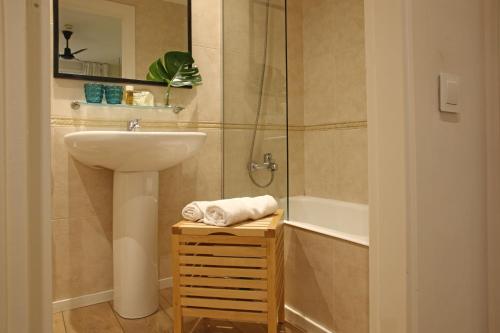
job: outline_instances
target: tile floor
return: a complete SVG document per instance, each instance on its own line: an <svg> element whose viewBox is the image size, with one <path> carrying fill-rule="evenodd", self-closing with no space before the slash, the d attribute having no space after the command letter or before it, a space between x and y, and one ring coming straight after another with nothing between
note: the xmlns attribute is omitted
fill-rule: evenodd
<svg viewBox="0 0 500 333"><path fill-rule="evenodd" d="M113 310L111 302L101 303L90 306L57 313L53 313L53 333L164 333L172 333L172 322L171 289L163 289L160 293L160 309L151 316L144 318L132 320L122 318L117 314ZM184 320L184 333L266 333L267 329L266 325L234 322L229 321L189 318ZM280 329L280 333L307 333L288 324L284 324Z"/></svg>

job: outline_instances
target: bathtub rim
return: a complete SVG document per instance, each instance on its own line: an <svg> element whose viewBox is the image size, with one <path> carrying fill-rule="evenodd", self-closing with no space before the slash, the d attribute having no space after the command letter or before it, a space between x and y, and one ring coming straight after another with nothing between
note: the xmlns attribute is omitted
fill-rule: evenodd
<svg viewBox="0 0 500 333"><path fill-rule="evenodd" d="M289 220L285 219L284 222L286 225L290 225L301 229L328 236L340 239L356 244L367 247L369 247L369 236L365 237L357 236L347 233L327 228L309 223Z"/></svg>

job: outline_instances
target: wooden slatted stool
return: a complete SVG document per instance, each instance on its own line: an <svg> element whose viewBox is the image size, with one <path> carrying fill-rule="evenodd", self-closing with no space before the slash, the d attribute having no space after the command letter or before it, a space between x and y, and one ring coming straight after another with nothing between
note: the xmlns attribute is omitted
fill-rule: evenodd
<svg viewBox="0 0 500 333"><path fill-rule="evenodd" d="M182 333L183 316L263 323L267 323L269 333L277 333L278 322L284 322L284 260L282 210L279 210L276 214L256 221L249 221L226 227L216 227L189 221L182 221L172 226L173 290L174 333Z"/></svg>

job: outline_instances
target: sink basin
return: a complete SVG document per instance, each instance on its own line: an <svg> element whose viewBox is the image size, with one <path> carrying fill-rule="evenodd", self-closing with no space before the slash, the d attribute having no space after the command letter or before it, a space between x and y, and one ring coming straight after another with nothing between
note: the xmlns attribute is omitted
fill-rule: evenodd
<svg viewBox="0 0 500 333"><path fill-rule="evenodd" d="M136 132L114 131L84 131L67 134L64 139L70 153L74 158L89 166L114 170L113 195L113 307L120 316L126 318L140 318L145 317L157 311L159 304L158 256L158 211L159 171L173 166L194 155L202 146L206 138L206 133L190 132Z"/></svg>
<svg viewBox="0 0 500 333"><path fill-rule="evenodd" d="M69 151L74 158L88 166L104 168L122 172L159 171L173 166L194 155L202 146L206 138L206 134L198 132L136 132L114 131L82 131L68 134L64 137L65 142Z"/></svg>

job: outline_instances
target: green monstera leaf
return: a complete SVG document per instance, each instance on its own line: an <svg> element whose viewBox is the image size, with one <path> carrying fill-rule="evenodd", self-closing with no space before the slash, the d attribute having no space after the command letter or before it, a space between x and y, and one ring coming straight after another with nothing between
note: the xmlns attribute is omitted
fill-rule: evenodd
<svg viewBox="0 0 500 333"><path fill-rule="evenodd" d="M167 104L169 104L169 100L171 87L177 87L194 86L202 84L202 78L197 67L194 64L194 60L190 53L178 51L172 51L166 53L162 58L158 59L151 64L146 79L151 81L167 83Z"/></svg>

